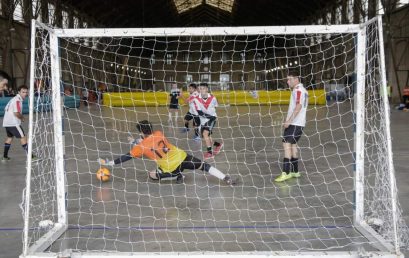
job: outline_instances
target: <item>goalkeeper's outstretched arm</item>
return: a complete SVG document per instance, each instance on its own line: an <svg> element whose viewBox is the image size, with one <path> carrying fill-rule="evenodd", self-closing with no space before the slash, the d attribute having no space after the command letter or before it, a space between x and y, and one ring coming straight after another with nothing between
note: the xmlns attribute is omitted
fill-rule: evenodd
<svg viewBox="0 0 409 258"><path fill-rule="evenodd" d="M120 157L114 160L105 159L101 158L98 159L99 164L102 165L106 165L111 166L115 165L131 160L132 158L131 154L129 152L125 154L120 156Z"/></svg>

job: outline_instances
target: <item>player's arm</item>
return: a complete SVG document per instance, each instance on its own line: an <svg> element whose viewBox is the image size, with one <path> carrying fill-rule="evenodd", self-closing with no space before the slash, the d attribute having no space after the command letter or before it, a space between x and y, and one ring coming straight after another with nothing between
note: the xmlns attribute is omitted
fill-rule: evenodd
<svg viewBox="0 0 409 258"><path fill-rule="evenodd" d="M289 118L285 123L286 124L290 125L292 122L297 116L301 110L302 109L302 105L301 103L297 103L295 108L294 111Z"/></svg>
<svg viewBox="0 0 409 258"><path fill-rule="evenodd" d="M14 112L14 115L19 119L22 121L24 121L24 117L21 113L17 112Z"/></svg>
<svg viewBox="0 0 409 258"><path fill-rule="evenodd" d="M24 120L24 116L22 114L22 106L20 101L16 101L15 105L15 109L12 111L14 111L14 115L23 122Z"/></svg>
<svg viewBox="0 0 409 258"><path fill-rule="evenodd" d="M134 145L130 152L127 153L121 156L114 160L105 159L99 158L98 160L99 164L103 165L107 165L111 166L123 163L132 159L133 158L141 157L142 155L142 146L141 148L140 144L137 144L135 145Z"/></svg>
<svg viewBox="0 0 409 258"><path fill-rule="evenodd" d="M114 160L110 160L106 158L105 159L101 158L98 159L99 164L102 165L112 166L123 163L124 162L131 160L132 158L131 154L129 152L123 155Z"/></svg>
<svg viewBox="0 0 409 258"><path fill-rule="evenodd" d="M203 111L200 106L197 99L192 100L194 101L194 105L199 116L209 119L215 119L215 117L208 114L204 112Z"/></svg>
<svg viewBox="0 0 409 258"><path fill-rule="evenodd" d="M302 104L301 104L303 100L302 96L302 92L297 90L295 93L296 95L296 104L295 108L293 112L285 122L284 125L285 129L286 128L290 125L300 112L302 108Z"/></svg>

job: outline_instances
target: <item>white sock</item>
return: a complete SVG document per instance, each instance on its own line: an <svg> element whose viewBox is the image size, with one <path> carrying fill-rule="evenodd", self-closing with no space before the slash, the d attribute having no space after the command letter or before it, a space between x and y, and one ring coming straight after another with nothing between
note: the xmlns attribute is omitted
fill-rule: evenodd
<svg viewBox="0 0 409 258"><path fill-rule="evenodd" d="M221 172L221 171L216 168L212 166L211 168L210 166L209 173L212 175L220 179L224 179L225 178L225 174Z"/></svg>

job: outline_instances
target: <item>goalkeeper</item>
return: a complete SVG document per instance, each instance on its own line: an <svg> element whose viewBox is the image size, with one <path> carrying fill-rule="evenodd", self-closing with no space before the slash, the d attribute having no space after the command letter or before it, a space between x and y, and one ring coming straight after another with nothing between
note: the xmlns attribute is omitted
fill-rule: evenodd
<svg viewBox="0 0 409 258"><path fill-rule="evenodd" d="M177 183L183 183L183 176L181 173L185 169L193 170L198 169L208 172L209 174L222 180L229 185L234 185L235 181L231 179L231 177L224 174L216 168L201 160L188 154L184 151L171 144L161 131L153 131L151 123L147 119L139 122L136 126L141 135L141 139L133 142L135 143L130 152L112 161L105 159L99 159L99 163L102 165L109 165L111 166L125 162L133 158L139 158L143 156L148 158L156 162L158 166L156 170L149 172L149 177L153 180L171 180L176 179Z"/></svg>

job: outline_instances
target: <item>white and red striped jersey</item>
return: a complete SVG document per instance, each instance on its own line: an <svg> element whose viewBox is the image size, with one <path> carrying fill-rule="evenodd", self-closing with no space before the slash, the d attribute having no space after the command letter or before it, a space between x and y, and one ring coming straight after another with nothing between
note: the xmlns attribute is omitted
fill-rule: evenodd
<svg viewBox="0 0 409 258"><path fill-rule="evenodd" d="M295 110L297 104L301 104L302 107L300 111L297 115L297 116L292 119L291 125L293 125L305 127L306 121L306 114L308 103L308 91L304 88L303 84L299 83L301 84L296 85L292 91L291 96L289 107L286 120L288 120Z"/></svg>
<svg viewBox="0 0 409 258"><path fill-rule="evenodd" d="M15 113L17 112L22 114L23 104L23 100L19 94L16 95L16 96L11 99L8 103L5 108L5 112L3 122L3 127L12 127L21 125L21 120L15 116L14 112Z"/></svg>
<svg viewBox="0 0 409 258"><path fill-rule="evenodd" d="M199 94L196 90L195 92L191 93L188 99L189 109L189 113L193 114L194 115L198 115L197 108L198 104L199 106L198 98Z"/></svg>
<svg viewBox="0 0 409 258"><path fill-rule="evenodd" d="M202 112L211 116L217 117L216 108L217 106L218 108L218 103L216 98L215 96L211 94L207 94L207 97L204 97L201 95L198 96L199 107L200 108L196 110L201 110Z"/></svg>

